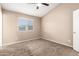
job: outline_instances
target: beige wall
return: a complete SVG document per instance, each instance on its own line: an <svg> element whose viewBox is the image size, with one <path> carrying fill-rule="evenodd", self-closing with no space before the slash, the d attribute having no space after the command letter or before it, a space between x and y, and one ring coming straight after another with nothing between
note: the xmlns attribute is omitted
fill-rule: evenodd
<svg viewBox="0 0 79 59"><path fill-rule="evenodd" d="M40 38L40 18L26 15L13 12L7 11L4 10L3 13L3 45L7 45L12 44L17 42L27 40L25 41L33 39ZM17 28L19 27L17 25L19 17L24 17L30 19L34 20L33 21L33 31L19 32Z"/></svg>
<svg viewBox="0 0 79 59"><path fill-rule="evenodd" d="M2 9L0 4L0 46L2 46Z"/></svg>
<svg viewBox="0 0 79 59"><path fill-rule="evenodd" d="M41 23L42 22L41 24L42 28L41 29L42 33L41 31L42 35L42 38L52 41L62 44L69 46L70 46L74 45L72 44L73 38L73 16L72 18L73 14L72 14L75 9L79 9L79 4L62 4L60 5L54 9L41 19Z"/></svg>
<svg viewBox="0 0 79 59"><path fill-rule="evenodd" d="M13 12L7 11L4 10L3 13L3 45L6 45L14 43L21 41L33 39L38 38L40 38L40 21L41 23L41 34L42 38L52 41L62 44L69 46L72 46L73 34L73 29L72 31L73 27L73 24L72 26L73 22L72 23L73 19L72 18L73 14L72 15L73 11L79 8L79 4L62 4L58 6L46 15L40 20L40 18L26 15ZM34 24L34 29L33 31L19 32L17 28L17 22L19 17L23 17L31 19L33 19L34 23L33 26Z"/></svg>

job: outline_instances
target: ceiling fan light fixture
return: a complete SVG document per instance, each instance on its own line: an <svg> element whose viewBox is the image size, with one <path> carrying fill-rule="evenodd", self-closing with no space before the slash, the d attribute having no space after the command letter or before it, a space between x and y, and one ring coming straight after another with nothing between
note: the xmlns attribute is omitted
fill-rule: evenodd
<svg viewBox="0 0 79 59"><path fill-rule="evenodd" d="M37 9L39 9L38 5L36 8Z"/></svg>

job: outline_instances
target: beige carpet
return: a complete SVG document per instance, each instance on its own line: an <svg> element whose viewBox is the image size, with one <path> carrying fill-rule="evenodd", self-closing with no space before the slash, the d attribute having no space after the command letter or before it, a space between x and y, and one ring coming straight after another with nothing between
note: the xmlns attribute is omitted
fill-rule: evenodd
<svg viewBox="0 0 79 59"><path fill-rule="evenodd" d="M79 53L73 50L72 48L62 45L52 42L42 39L38 39L36 40L28 41L20 43L7 46L0 50L0 55L5 56L78 56L79 54Z"/></svg>

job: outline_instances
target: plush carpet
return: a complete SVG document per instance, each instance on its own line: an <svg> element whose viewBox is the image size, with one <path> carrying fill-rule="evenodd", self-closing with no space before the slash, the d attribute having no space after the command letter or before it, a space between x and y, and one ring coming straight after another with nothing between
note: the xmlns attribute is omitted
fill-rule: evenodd
<svg viewBox="0 0 79 59"><path fill-rule="evenodd" d="M52 42L42 39L38 39L36 40L26 41L24 42L11 45L3 47L4 48L0 49L0 55L5 56L78 56L79 54L79 52L77 52L70 47L65 46L60 44L54 43L56 42Z"/></svg>

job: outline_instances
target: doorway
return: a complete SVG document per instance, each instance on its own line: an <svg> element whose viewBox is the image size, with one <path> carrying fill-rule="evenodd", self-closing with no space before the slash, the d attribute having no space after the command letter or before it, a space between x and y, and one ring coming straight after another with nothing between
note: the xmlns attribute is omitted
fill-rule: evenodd
<svg viewBox="0 0 79 59"><path fill-rule="evenodd" d="M79 9L78 9L74 11L73 14L73 49L79 52Z"/></svg>

